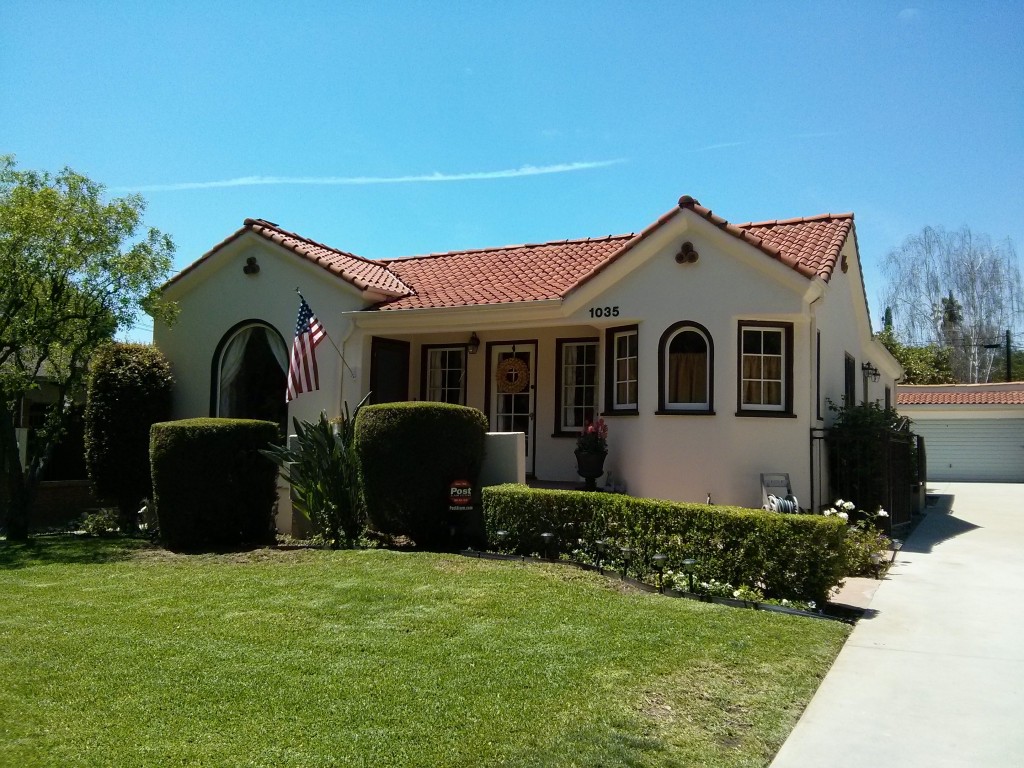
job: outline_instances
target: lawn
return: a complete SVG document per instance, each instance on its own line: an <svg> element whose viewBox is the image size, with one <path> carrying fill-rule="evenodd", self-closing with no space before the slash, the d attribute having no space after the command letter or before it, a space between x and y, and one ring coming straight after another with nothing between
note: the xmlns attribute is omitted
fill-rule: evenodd
<svg viewBox="0 0 1024 768"><path fill-rule="evenodd" d="M41 538L28 545L0 545L0 765L37 766L332 766L763 766L769 764L847 636L846 625L623 591L613 581L571 568L386 551L259 550L229 555L175 555L135 541Z"/></svg>

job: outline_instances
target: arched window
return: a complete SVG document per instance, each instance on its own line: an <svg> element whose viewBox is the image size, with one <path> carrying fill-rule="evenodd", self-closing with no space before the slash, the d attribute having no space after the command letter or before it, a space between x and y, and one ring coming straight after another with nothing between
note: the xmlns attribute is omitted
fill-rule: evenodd
<svg viewBox="0 0 1024 768"><path fill-rule="evenodd" d="M664 332L659 343L660 393L659 413L713 413L713 344L709 333L704 327L696 323L684 321L673 325Z"/></svg>
<svg viewBox="0 0 1024 768"><path fill-rule="evenodd" d="M260 321L247 321L232 328L220 341L213 363L213 391L211 414L222 417L264 419L286 426L287 408L285 399L287 380L288 352L284 340L275 328Z"/></svg>

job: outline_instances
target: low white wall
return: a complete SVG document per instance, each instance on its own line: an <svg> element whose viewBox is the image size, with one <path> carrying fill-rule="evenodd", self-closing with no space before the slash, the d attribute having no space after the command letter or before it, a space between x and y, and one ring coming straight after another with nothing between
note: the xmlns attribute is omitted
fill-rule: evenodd
<svg viewBox="0 0 1024 768"><path fill-rule="evenodd" d="M508 433L488 432L485 438L485 456L478 483L480 487L509 483L526 484L525 436L523 432Z"/></svg>

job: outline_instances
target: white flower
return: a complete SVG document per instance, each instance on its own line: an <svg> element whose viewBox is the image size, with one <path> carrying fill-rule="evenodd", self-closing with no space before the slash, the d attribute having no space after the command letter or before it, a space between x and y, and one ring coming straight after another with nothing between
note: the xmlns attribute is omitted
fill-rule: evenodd
<svg viewBox="0 0 1024 768"><path fill-rule="evenodd" d="M877 513L877 517L887 517L889 516L887 511L880 507Z"/></svg>
<svg viewBox="0 0 1024 768"><path fill-rule="evenodd" d="M837 508L841 508L844 504L844 500L842 499L838 499L834 502L833 506Z"/></svg>
<svg viewBox="0 0 1024 768"><path fill-rule="evenodd" d="M781 601L781 605L783 606L787 606L790 604L789 603L788 599L782 599Z"/></svg>
<svg viewBox="0 0 1024 768"><path fill-rule="evenodd" d="M856 508L855 507L854 503L850 501L846 501L843 505L843 510L844 508L847 512L852 511Z"/></svg>
<svg viewBox="0 0 1024 768"><path fill-rule="evenodd" d="M737 589L733 592L733 596L736 598L739 598L741 594L741 591Z"/></svg>
<svg viewBox="0 0 1024 768"><path fill-rule="evenodd" d="M836 514L836 510L831 508L827 509L823 512L824 517L825 516L831 516L835 514Z"/></svg>
<svg viewBox="0 0 1024 768"><path fill-rule="evenodd" d="M808 604L808 608L812 610L816 609L816 603L813 601L808 601L807 606Z"/></svg>
<svg viewBox="0 0 1024 768"><path fill-rule="evenodd" d="M848 521L849 517L849 515L845 512L838 512L837 515L840 518L845 521Z"/></svg>

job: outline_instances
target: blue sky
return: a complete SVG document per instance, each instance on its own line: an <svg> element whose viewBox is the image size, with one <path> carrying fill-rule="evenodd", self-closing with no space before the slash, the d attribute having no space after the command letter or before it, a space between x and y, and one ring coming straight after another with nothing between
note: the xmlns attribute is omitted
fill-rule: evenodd
<svg viewBox="0 0 1024 768"><path fill-rule="evenodd" d="M7 0L0 7L0 152L14 152L21 167L57 171L65 164L105 184L112 195L141 190L148 202L147 223L173 235L180 269L241 226L244 217L263 217L316 240L371 258L630 232L642 229L688 193L732 222L854 210L874 322L879 324L880 262L889 250L926 225L962 226L1024 246L1024 4L1013 2L739 2L718 4L691 2L372 2L59 2ZM148 339L148 317L132 335Z"/></svg>

